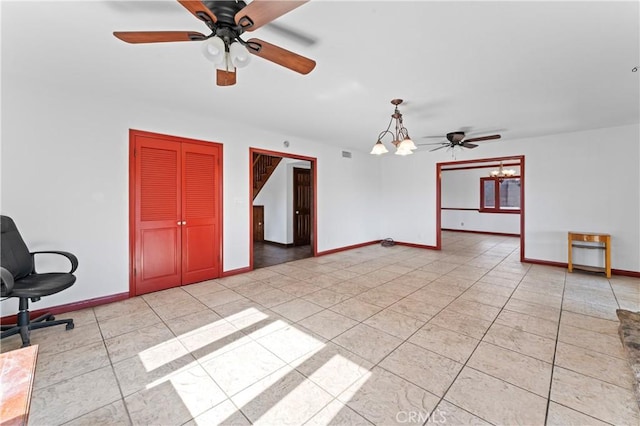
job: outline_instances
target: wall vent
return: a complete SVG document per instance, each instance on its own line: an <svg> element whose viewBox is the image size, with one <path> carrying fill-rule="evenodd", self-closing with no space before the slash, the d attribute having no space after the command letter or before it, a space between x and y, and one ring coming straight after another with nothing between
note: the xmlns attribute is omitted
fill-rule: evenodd
<svg viewBox="0 0 640 426"><path fill-rule="evenodd" d="M352 158L352 153L349 151L344 151L343 149L342 153L342 157L345 158Z"/></svg>

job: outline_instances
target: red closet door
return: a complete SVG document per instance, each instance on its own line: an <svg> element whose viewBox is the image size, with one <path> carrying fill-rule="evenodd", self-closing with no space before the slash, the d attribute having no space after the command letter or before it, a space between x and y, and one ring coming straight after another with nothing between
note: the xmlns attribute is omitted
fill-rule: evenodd
<svg viewBox="0 0 640 426"><path fill-rule="evenodd" d="M135 179L135 240L134 245L135 257L134 261L135 291L137 295L173 287L180 284L182 271L181 215L181 202L182 196L181 177L180 144L160 139L139 136L135 136L135 148L134 152L136 172Z"/></svg>
<svg viewBox="0 0 640 426"><path fill-rule="evenodd" d="M219 201L218 196L221 192L219 186L220 148L216 145L205 145L182 143L182 223L181 227L182 241L182 285L188 284L218 277L220 273L220 232Z"/></svg>

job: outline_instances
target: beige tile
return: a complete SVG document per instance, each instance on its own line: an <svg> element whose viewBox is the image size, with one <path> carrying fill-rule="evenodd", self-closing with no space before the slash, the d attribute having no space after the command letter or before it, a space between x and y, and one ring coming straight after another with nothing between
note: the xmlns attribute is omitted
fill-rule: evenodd
<svg viewBox="0 0 640 426"><path fill-rule="evenodd" d="M617 321L616 311L617 305L612 304L610 305L605 305L582 300L580 301L572 299L564 299L563 304L563 310L607 320Z"/></svg>
<svg viewBox="0 0 640 426"><path fill-rule="evenodd" d="M163 320L165 321L170 319L201 312L208 310L210 309L193 297L189 296L190 300L183 300L157 306L153 307L154 312Z"/></svg>
<svg viewBox="0 0 640 426"><path fill-rule="evenodd" d="M207 310L193 313L184 316L168 319L164 321L172 332L179 336L186 333L192 332L202 327L210 326L216 323L224 321L218 314L207 308Z"/></svg>
<svg viewBox="0 0 640 426"><path fill-rule="evenodd" d="M465 363L476 347L480 340L478 340L429 323L416 332L408 341L415 344L461 363Z"/></svg>
<svg viewBox="0 0 640 426"><path fill-rule="evenodd" d="M253 339L258 339L290 325L290 321L274 312L264 309L250 315L246 315L236 318L229 319L229 322L235 326L239 330L248 336Z"/></svg>
<svg viewBox="0 0 640 426"><path fill-rule="evenodd" d="M503 310L496 319L496 323L516 329L551 339L556 339L558 332L558 324L554 321L550 321L536 317L512 311Z"/></svg>
<svg viewBox="0 0 640 426"><path fill-rule="evenodd" d="M520 287L512 294L511 298L539 304L559 309L562 303L562 296L560 295L549 294L537 292L533 292Z"/></svg>
<svg viewBox="0 0 640 426"><path fill-rule="evenodd" d="M377 363L401 344L402 340L369 326L364 323L354 327L337 337L333 341L341 346L373 363Z"/></svg>
<svg viewBox="0 0 640 426"><path fill-rule="evenodd" d="M406 315L425 322L429 320L442 309L431 305L427 302L409 298L404 298L390 306L387 309Z"/></svg>
<svg viewBox="0 0 640 426"><path fill-rule="evenodd" d="M592 331L607 334L618 335L618 330L619 322L594 317L580 314L568 311L563 311L562 314L560 323L563 325L567 325Z"/></svg>
<svg viewBox="0 0 640 426"><path fill-rule="evenodd" d="M517 287L521 280L521 277L511 278L504 277L495 275L490 272L478 280L477 284L487 284L493 286L499 286L510 290L512 290L505 294L510 295L513 290Z"/></svg>
<svg viewBox="0 0 640 426"><path fill-rule="evenodd" d="M308 301L303 299L296 298L290 301L274 307L271 309L275 312L293 322L297 322L322 310L323 308Z"/></svg>
<svg viewBox="0 0 640 426"><path fill-rule="evenodd" d="M575 410L612 424L636 424L640 423L640 417L634 395L632 391L555 366L554 369L551 392L551 400Z"/></svg>
<svg viewBox="0 0 640 426"><path fill-rule="evenodd" d="M431 424L456 425L479 426L488 426L491 424L482 419L443 399L434 411L430 420Z"/></svg>
<svg viewBox="0 0 640 426"><path fill-rule="evenodd" d="M299 324L326 339L332 339L352 327L358 324L358 322L349 318L329 310L324 310L302 320Z"/></svg>
<svg viewBox="0 0 640 426"><path fill-rule="evenodd" d="M305 426L323 426L327 425L334 426L373 426L373 424L341 402L337 400L333 400L318 413L312 417L309 421L305 423Z"/></svg>
<svg viewBox="0 0 640 426"><path fill-rule="evenodd" d="M216 357L236 348L252 341L252 338L232 324L227 322L216 322L210 326L204 327L188 333L179 336L178 339L195 358L202 362ZM265 316L255 317L252 326L263 323L270 320L264 320Z"/></svg>
<svg viewBox="0 0 640 426"><path fill-rule="evenodd" d="M463 365L450 359L408 342L406 342L399 347L380 363L381 367L421 387L438 396L443 396L445 392L453 382Z"/></svg>
<svg viewBox="0 0 640 426"><path fill-rule="evenodd" d="M376 305L380 307L385 308L401 299L403 297L387 291L379 290L378 287L355 296L357 300L363 301L370 304Z"/></svg>
<svg viewBox="0 0 640 426"><path fill-rule="evenodd" d="M487 321L493 321L498 315L501 309L496 307L460 298L458 298L446 307L444 311L452 311L467 315Z"/></svg>
<svg viewBox="0 0 640 426"><path fill-rule="evenodd" d="M629 364L627 360L614 357L587 349L562 342L558 342L556 350L555 365L628 389L632 389L634 381Z"/></svg>
<svg viewBox="0 0 640 426"><path fill-rule="evenodd" d="M29 420L29 424L40 425L61 424L94 411L99 408L120 400L120 391L111 367L107 366L75 377L71 379L47 387L34 390L32 395ZM97 382L101 386L96 386Z"/></svg>
<svg viewBox="0 0 640 426"><path fill-rule="evenodd" d="M91 324L97 324L97 319L93 308L86 308L88 309L83 309L64 313L56 315L56 319L63 319L70 318L74 320L75 327L79 327Z"/></svg>
<svg viewBox="0 0 640 426"><path fill-rule="evenodd" d="M152 309L156 308L163 305L172 304L177 304L194 301L194 297L189 293L182 289L182 287L177 287L164 290L158 291L142 295L142 297Z"/></svg>
<svg viewBox="0 0 640 426"><path fill-rule="evenodd" d="M382 310L383 308L360 300L353 298L340 303L330 308L333 311L358 321L363 321L369 317Z"/></svg>
<svg viewBox="0 0 640 426"><path fill-rule="evenodd" d="M39 348L38 352L40 356L47 353L59 353L78 348L102 341L102 334L97 323L90 323L84 326L76 327L71 330L66 330L64 326L44 328L31 331L31 345L39 344ZM11 336L16 338L16 348L21 346L21 340L19 336ZM4 348L8 339L3 339L1 346Z"/></svg>
<svg viewBox="0 0 640 426"><path fill-rule="evenodd" d="M498 324L494 324L489 330L485 336L484 341L537 359L548 363L552 363L555 349L555 340L550 339Z"/></svg>
<svg viewBox="0 0 640 426"><path fill-rule="evenodd" d="M241 285L233 288L234 291L242 296L250 298L252 296L261 293L274 289L275 288L263 282L258 281L252 282Z"/></svg>
<svg viewBox="0 0 640 426"><path fill-rule="evenodd" d="M323 289L316 292L305 295L303 299L307 300L313 303L323 307L328 308L332 306L350 298L350 295L343 294L327 289Z"/></svg>
<svg viewBox="0 0 640 426"><path fill-rule="evenodd" d="M206 294L224 290L228 287L223 285L217 280L211 280L203 282L187 285L180 288L193 296L197 298Z"/></svg>
<svg viewBox="0 0 640 426"><path fill-rule="evenodd" d="M396 295L404 297L418 290L413 286L407 284L403 284L396 280L376 287L377 290L388 292Z"/></svg>
<svg viewBox="0 0 640 426"><path fill-rule="evenodd" d="M105 346L103 342L97 342L65 352L38 354L37 360L36 373L34 383L34 389L45 387L52 385L88 372L110 365L110 363Z"/></svg>
<svg viewBox="0 0 640 426"><path fill-rule="evenodd" d="M161 383L168 380L174 375L195 365L195 359L178 341L171 341L157 346L145 351L141 352L138 356L134 356L113 364L113 368L119 383L122 394L127 396L144 389L148 386Z"/></svg>
<svg viewBox="0 0 640 426"><path fill-rule="evenodd" d="M594 418L551 401L549 405L547 420L547 426L606 426L608 424Z"/></svg>
<svg viewBox="0 0 640 426"><path fill-rule="evenodd" d="M534 358L506 349L487 343L481 342L471 357L467 365L475 369L546 398L548 394L551 380L552 365Z"/></svg>
<svg viewBox="0 0 640 426"><path fill-rule="evenodd" d="M214 280L212 282L221 284L226 287L231 288L244 284L258 280L258 277L255 275L256 271L251 271L253 272L247 273L234 275L221 278Z"/></svg>
<svg viewBox="0 0 640 426"><path fill-rule="evenodd" d="M230 396L253 384L284 366L284 362L256 342L250 342L225 353L217 357L202 362L202 366L209 374L226 394Z"/></svg>
<svg viewBox="0 0 640 426"><path fill-rule="evenodd" d="M99 320L99 326L104 339L108 339L157 324L163 321L149 308L137 313L128 314L105 320Z"/></svg>
<svg viewBox="0 0 640 426"><path fill-rule="evenodd" d="M502 300L499 298L506 298L505 303L513 292L513 287L508 287L502 286L498 284L494 284L480 280L473 285L465 294L472 294L477 293L480 297L484 297L488 298L496 296L496 300Z"/></svg>
<svg viewBox="0 0 640 426"><path fill-rule="evenodd" d="M370 326L402 339L406 339L417 330L425 324L425 322L389 309L385 309L364 321L364 323Z"/></svg>
<svg viewBox="0 0 640 426"><path fill-rule="evenodd" d="M614 335L600 333L584 329L561 324L559 334L558 340L567 343L587 349L623 359L627 359L619 337Z"/></svg>
<svg viewBox="0 0 640 426"><path fill-rule="evenodd" d="M261 293L251 296L252 300L268 308L281 304L294 299L296 297L279 289L275 289L265 292Z"/></svg>
<svg viewBox="0 0 640 426"><path fill-rule="evenodd" d="M239 426L247 426L251 424L241 412L235 406L231 401L227 399L221 403L199 415L184 425L185 426L207 426L216 425Z"/></svg>
<svg viewBox="0 0 640 426"><path fill-rule="evenodd" d="M175 340L173 333L163 324L158 324L143 328L105 340L105 344L112 363L115 363L130 357L135 356L141 352L154 347L157 345Z"/></svg>
<svg viewBox="0 0 640 426"><path fill-rule="evenodd" d="M244 299L244 297L234 291L229 289L223 290L211 293L207 293L198 297L198 300L207 306L212 308L232 302Z"/></svg>
<svg viewBox="0 0 640 426"><path fill-rule="evenodd" d="M321 289L321 288L312 284L305 282L300 282L298 283L292 284L285 286L281 287L280 290L284 291L293 295L297 297L301 297L307 294L312 293Z"/></svg>
<svg viewBox="0 0 640 426"><path fill-rule="evenodd" d="M119 400L77 418L64 424L68 426L81 426L102 425L123 426L127 426L131 425L131 421L122 400Z"/></svg>
<svg viewBox="0 0 640 426"><path fill-rule="evenodd" d="M456 312L450 311L445 309L431 319L428 323L435 325L460 333L467 335L476 339L481 339L491 325L491 322L482 319Z"/></svg>
<svg viewBox="0 0 640 426"><path fill-rule="evenodd" d="M465 367L445 396L446 400L483 419L494 424L507 424L540 425L544 423L546 412L546 399L481 372Z"/></svg>
<svg viewBox="0 0 640 426"><path fill-rule="evenodd" d="M221 317L227 319L232 318L236 318L245 315L251 314L264 309L261 305L249 299L244 298L237 300L221 305L215 306L212 310Z"/></svg>
<svg viewBox="0 0 640 426"><path fill-rule="evenodd" d="M368 376L364 376L337 398L342 402L374 424L379 425L404 424L422 424L438 403L438 398L421 388L376 366ZM406 423L406 419L397 417L399 413L410 413L422 416L423 420L418 423Z"/></svg>
<svg viewBox="0 0 640 426"><path fill-rule="evenodd" d="M201 366L195 366L187 370L176 373L167 380L152 384L145 389L125 397L125 403L134 425L159 424L163 425L174 424L182 424L201 414L225 400L225 395L204 370Z"/></svg>
<svg viewBox="0 0 640 426"><path fill-rule="evenodd" d="M440 293L436 291L432 290L427 286L413 293L408 296L409 299L414 299L422 302L430 306L438 308L443 308L452 302L456 297L445 294Z"/></svg>
<svg viewBox="0 0 640 426"><path fill-rule="evenodd" d="M475 285L463 293L459 298L463 300L467 300L499 308L501 308L505 305L509 298L510 290L506 289L509 294L505 295L500 292L489 292L480 290L482 287L477 284L473 284ZM500 287L495 285L493 290Z"/></svg>
<svg viewBox="0 0 640 426"><path fill-rule="evenodd" d="M268 425L303 424L330 402L332 397L313 382L307 379L297 371L284 367L234 396L232 400L242 411L252 423L260 425Z"/></svg>
<svg viewBox="0 0 640 426"><path fill-rule="evenodd" d="M369 374L373 364L353 353L348 351L340 346L330 342L319 351L296 367L296 369L333 396L338 396L360 378Z"/></svg>
<svg viewBox="0 0 640 426"><path fill-rule="evenodd" d="M510 299L505 306L504 309L536 317L543 319L557 322L559 319L560 309L539 304L520 300L518 299Z"/></svg>
<svg viewBox="0 0 640 426"><path fill-rule="evenodd" d="M286 362L290 363L303 357L308 357L319 350L324 346L325 340L319 336L314 334L308 330L304 330L295 326L288 326L258 339L257 342Z"/></svg>
<svg viewBox="0 0 640 426"><path fill-rule="evenodd" d="M96 317L98 321L102 321L127 315L150 310L150 307L142 297L134 297L125 300L104 305L98 306L93 308Z"/></svg>

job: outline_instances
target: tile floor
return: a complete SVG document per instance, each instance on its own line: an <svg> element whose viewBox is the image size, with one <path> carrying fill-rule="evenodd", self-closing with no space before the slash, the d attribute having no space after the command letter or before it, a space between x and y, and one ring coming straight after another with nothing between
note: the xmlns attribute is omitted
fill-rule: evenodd
<svg viewBox="0 0 640 426"><path fill-rule="evenodd" d="M567 274L564 269L519 263L518 239L445 232L442 252L397 246L389 248L370 246L317 258L310 258L71 313L77 327L33 331L31 340L40 347L30 417L30 425L130 425L243 425L253 423L271 425L470 424L575 425L600 424L639 425L640 415L632 391L632 378L617 335L616 307L640 310L640 280L618 277L608 280L599 275L584 273ZM2 340L2 352L20 345L18 337Z"/></svg>
<svg viewBox="0 0 640 426"><path fill-rule="evenodd" d="M308 258L313 255L311 245L289 247L283 247L275 244L260 242L254 242L254 269L262 268L296 260Z"/></svg>

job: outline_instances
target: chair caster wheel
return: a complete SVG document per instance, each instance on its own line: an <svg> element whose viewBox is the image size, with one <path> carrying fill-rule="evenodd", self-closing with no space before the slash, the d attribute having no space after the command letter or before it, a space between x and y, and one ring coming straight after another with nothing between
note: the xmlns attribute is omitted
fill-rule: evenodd
<svg viewBox="0 0 640 426"><path fill-rule="evenodd" d="M74 329L74 323L68 323L66 326L66 330L69 330Z"/></svg>
<svg viewBox="0 0 640 426"><path fill-rule="evenodd" d="M53 321L55 320L55 316L51 315L52 316L47 317L46 321Z"/></svg>

